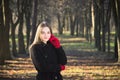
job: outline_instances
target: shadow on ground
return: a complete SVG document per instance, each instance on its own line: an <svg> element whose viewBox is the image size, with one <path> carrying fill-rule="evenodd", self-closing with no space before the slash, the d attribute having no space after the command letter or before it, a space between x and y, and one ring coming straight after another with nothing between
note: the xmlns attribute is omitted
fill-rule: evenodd
<svg viewBox="0 0 120 80"><path fill-rule="evenodd" d="M107 54L100 52L91 52L75 50L65 50L67 56L68 62L66 66L66 70L61 72L63 76L64 80L85 80L90 79L88 80L101 79L120 79L120 64L115 62L114 63L114 58L112 53L105 53ZM35 80L35 77L37 73L32 63L30 58L28 57L20 57L13 60L6 60L6 64L0 66L0 80Z"/></svg>

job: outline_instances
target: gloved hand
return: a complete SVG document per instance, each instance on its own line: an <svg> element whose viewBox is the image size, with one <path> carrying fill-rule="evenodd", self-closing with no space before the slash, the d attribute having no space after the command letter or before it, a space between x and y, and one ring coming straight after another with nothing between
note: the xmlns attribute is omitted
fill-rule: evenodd
<svg viewBox="0 0 120 80"><path fill-rule="evenodd" d="M60 65L61 70L65 70L65 65Z"/></svg>
<svg viewBox="0 0 120 80"><path fill-rule="evenodd" d="M49 40L54 47L56 48L60 48L60 43L58 39L52 34L51 35L51 36Z"/></svg>

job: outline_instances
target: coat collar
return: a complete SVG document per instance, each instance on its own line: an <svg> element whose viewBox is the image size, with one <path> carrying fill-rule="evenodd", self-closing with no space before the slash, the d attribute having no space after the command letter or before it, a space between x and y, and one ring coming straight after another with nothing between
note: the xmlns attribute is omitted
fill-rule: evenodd
<svg viewBox="0 0 120 80"><path fill-rule="evenodd" d="M46 45L44 42L41 42L42 47L48 46L50 42L48 41Z"/></svg>

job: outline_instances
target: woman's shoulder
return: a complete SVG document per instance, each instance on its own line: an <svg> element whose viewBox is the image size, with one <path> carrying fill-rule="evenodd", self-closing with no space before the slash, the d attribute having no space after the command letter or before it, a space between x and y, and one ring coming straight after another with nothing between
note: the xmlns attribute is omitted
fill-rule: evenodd
<svg viewBox="0 0 120 80"><path fill-rule="evenodd" d="M30 48L32 49L37 48L41 46L41 44L32 44Z"/></svg>

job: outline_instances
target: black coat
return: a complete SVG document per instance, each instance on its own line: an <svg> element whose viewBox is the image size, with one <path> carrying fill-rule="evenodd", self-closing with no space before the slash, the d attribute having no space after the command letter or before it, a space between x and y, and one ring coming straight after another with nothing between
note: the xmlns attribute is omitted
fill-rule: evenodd
<svg viewBox="0 0 120 80"><path fill-rule="evenodd" d="M58 48L56 48L49 42L46 44L42 43L38 44L34 44L31 48L30 50L32 61L35 67L38 72L38 74L36 78L38 79L36 80L62 80L62 77L60 73L61 69L60 68L60 64L65 65L67 63L67 59L64 51L62 47Z"/></svg>

